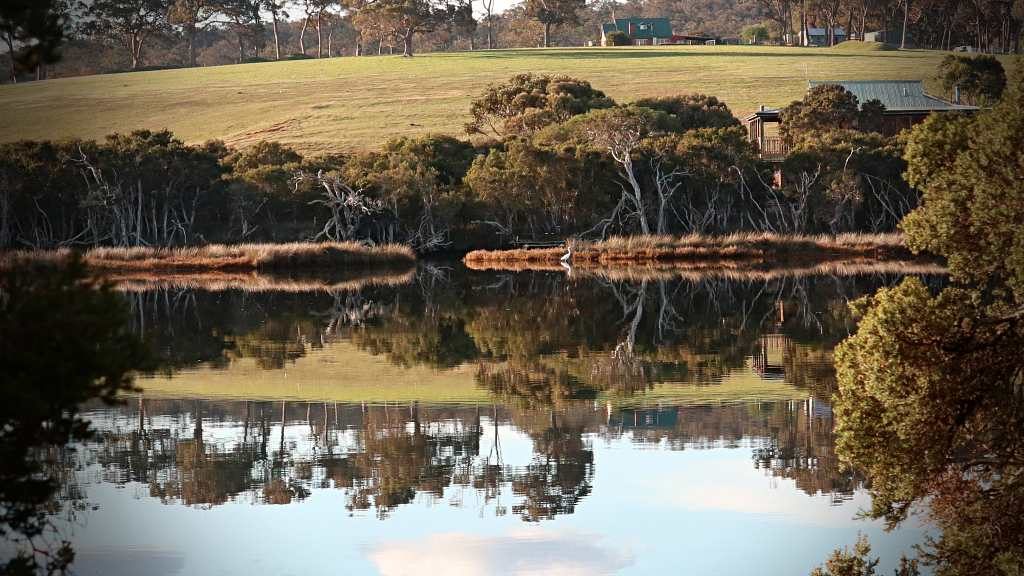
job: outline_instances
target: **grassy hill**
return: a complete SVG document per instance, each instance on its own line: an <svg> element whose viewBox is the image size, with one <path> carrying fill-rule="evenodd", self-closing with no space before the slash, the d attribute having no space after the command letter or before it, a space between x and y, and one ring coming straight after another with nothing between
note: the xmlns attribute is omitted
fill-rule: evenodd
<svg viewBox="0 0 1024 576"><path fill-rule="evenodd" d="M857 47L821 49L748 46L525 49L426 54L410 59L388 56L295 61L104 75L0 86L0 141L72 137L99 138L112 132L143 128L169 128L191 143L217 137L239 147L262 140L279 140L311 153L376 147L387 137L431 132L461 134L470 101L486 85L523 72L566 73L586 79L623 103L640 97L696 92L715 95L726 101L737 115L754 110L759 104L784 105L804 93L807 79L924 79L932 75L943 53L926 51L868 51Z"/></svg>

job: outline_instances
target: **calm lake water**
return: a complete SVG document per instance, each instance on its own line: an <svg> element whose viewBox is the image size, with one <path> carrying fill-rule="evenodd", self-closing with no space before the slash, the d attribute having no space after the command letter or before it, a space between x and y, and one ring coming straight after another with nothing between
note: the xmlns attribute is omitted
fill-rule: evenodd
<svg viewBox="0 0 1024 576"><path fill-rule="evenodd" d="M805 575L834 549L867 534L886 571L925 534L913 520L894 533L856 515L870 504L860 476L841 469L834 452L832 348L854 329L847 302L900 279L893 275L681 277L654 273L610 277L553 272L483 273L452 265L422 266L417 272L308 292L298 282L256 292L168 287L127 292L136 326L160 351L169 367L138 382L145 392L114 408L91 407L87 415L100 433L96 441L77 448L66 494L83 504L65 528L76 550L78 574L632 574Z"/></svg>

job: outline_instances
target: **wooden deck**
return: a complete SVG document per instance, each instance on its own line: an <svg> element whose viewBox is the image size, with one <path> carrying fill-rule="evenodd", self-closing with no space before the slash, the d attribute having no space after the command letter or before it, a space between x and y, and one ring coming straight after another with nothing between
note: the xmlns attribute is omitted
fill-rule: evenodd
<svg viewBox="0 0 1024 576"><path fill-rule="evenodd" d="M762 159L771 162L783 162L790 152L790 147L785 143L781 137L764 137L760 143L755 141L754 143L759 149L759 154Z"/></svg>

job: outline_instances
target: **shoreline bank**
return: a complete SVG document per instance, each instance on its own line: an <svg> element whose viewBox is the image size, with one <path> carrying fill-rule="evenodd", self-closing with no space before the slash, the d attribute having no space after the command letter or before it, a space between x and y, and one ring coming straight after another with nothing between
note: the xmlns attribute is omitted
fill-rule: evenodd
<svg viewBox="0 0 1024 576"><path fill-rule="evenodd" d="M798 266L807 267L834 262L862 263L877 262L913 262L935 264L938 260L913 254L903 243L902 236L898 234L842 234L834 236L787 235L768 233L740 233L723 236L650 236L616 237L597 242L569 241L565 246L550 248L496 250L477 250L467 253L463 260L468 267L475 269L499 269L559 267L598 268L640 266L653 266L697 271L719 269L766 269L781 266L789 267Z"/></svg>
<svg viewBox="0 0 1024 576"><path fill-rule="evenodd" d="M383 267L409 267L416 263L416 255L408 246L392 244L377 246L368 246L355 242L296 243L274 244L239 244L233 245L213 244L204 246L160 248L140 247L121 248L101 247L87 249L79 253L85 268L102 276L133 275L183 275L269 273L293 271L350 270ZM71 249L63 248L52 250L18 250L0 254L0 267L55 264L70 259L74 253Z"/></svg>

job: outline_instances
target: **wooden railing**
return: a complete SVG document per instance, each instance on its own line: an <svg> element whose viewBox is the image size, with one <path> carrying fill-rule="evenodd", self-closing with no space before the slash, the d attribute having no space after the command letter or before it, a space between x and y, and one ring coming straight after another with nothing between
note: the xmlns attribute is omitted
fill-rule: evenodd
<svg viewBox="0 0 1024 576"><path fill-rule="evenodd" d="M762 158L768 160L782 160L790 153L790 147L785 143L781 137L765 137L761 144L759 152Z"/></svg>

